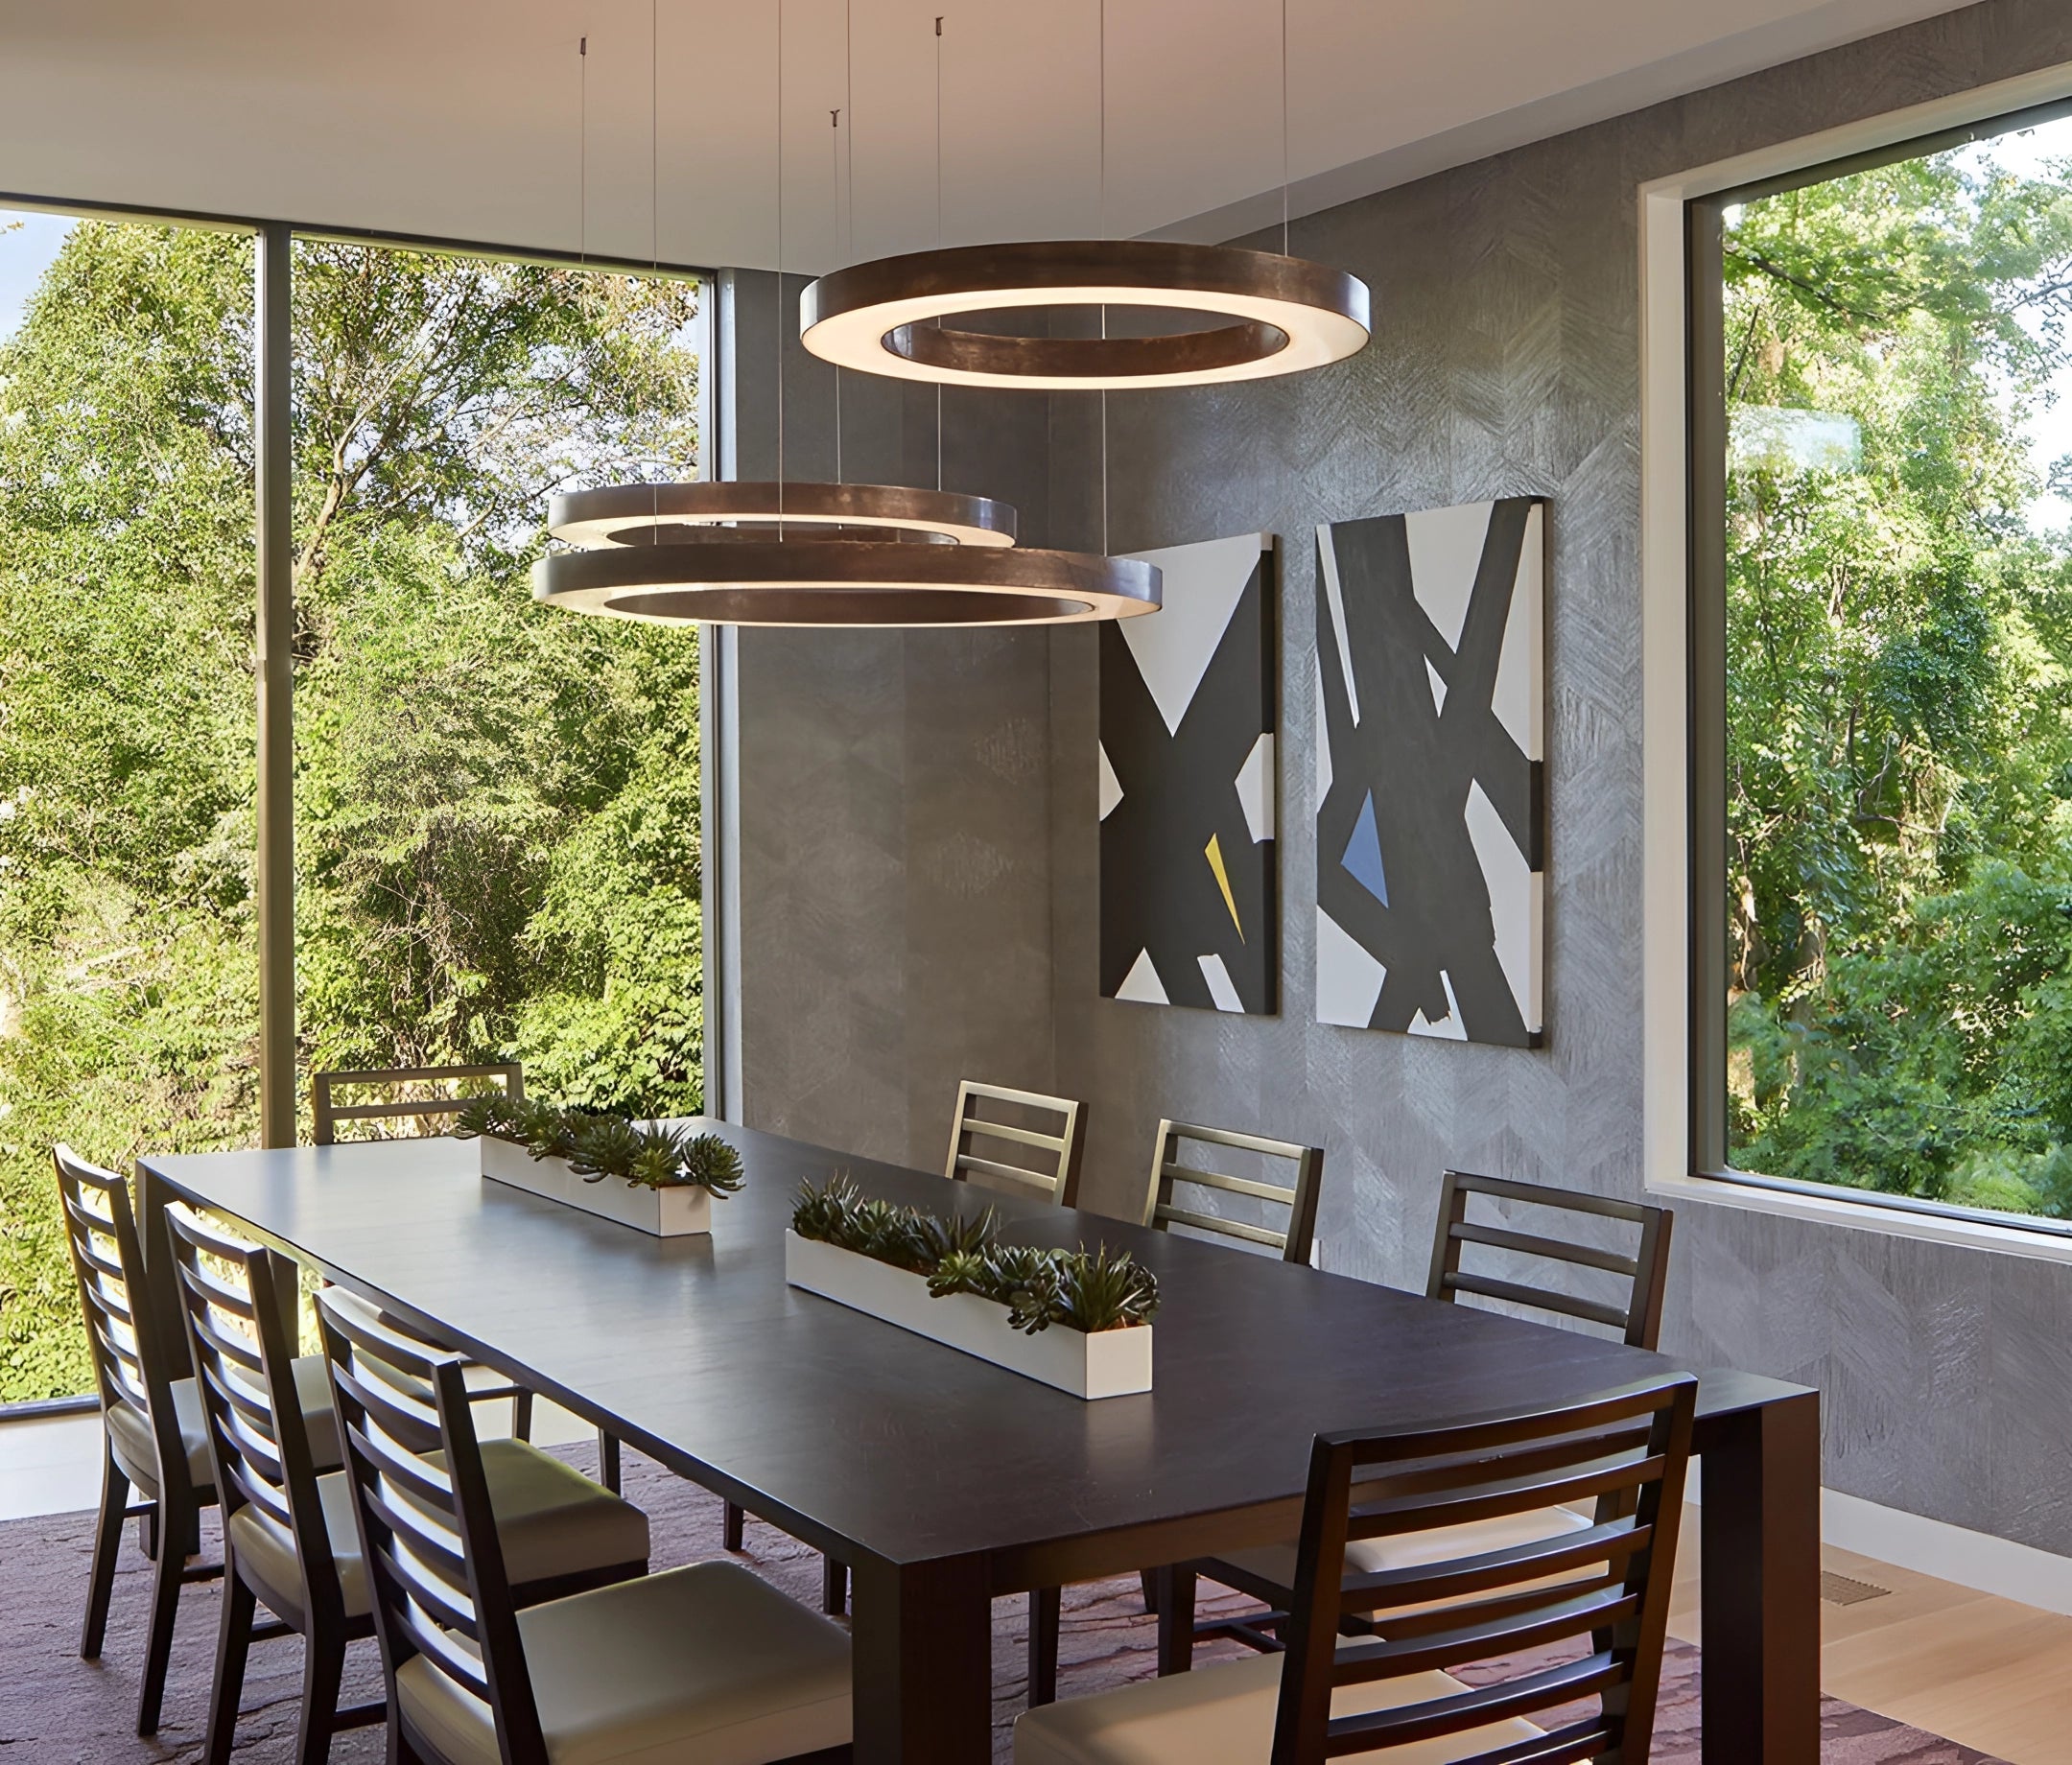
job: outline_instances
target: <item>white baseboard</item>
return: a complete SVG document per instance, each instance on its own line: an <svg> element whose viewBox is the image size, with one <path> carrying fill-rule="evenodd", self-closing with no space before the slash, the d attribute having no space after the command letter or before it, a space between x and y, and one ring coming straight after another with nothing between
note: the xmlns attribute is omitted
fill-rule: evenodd
<svg viewBox="0 0 2072 1765"><path fill-rule="evenodd" d="M1823 1541L1856 1553L1978 1590L2061 1614L2072 1614L2072 1560L2039 1549L1891 1508L1832 1490L1823 1491Z"/></svg>
<svg viewBox="0 0 2072 1765"><path fill-rule="evenodd" d="M1976 1590L2060 1614L2072 1615L2072 1559L1824 1488L1822 1494L1822 1531L1825 1543ZM1687 1498L1698 1503L1702 1494L1702 1465L1692 1464Z"/></svg>

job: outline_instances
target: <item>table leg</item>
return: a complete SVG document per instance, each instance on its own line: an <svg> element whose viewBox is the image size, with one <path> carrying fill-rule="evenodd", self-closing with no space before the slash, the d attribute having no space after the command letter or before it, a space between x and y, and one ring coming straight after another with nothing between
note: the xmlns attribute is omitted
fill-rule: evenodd
<svg viewBox="0 0 2072 1765"><path fill-rule="evenodd" d="M855 1765L983 1765L991 1751L991 1612L984 1559L960 1558L909 1565L887 1565L860 1556L852 1565Z"/></svg>
<svg viewBox="0 0 2072 1765"><path fill-rule="evenodd" d="M146 1264L146 1298L159 1340L176 1374L186 1371L188 1363L184 1324L166 1210L178 1197L147 1166L139 1165L135 1175L135 1211L138 1243Z"/></svg>
<svg viewBox="0 0 2072 1765"><path fill-rule="evenodd" d="M1707 1765L1817 1765L1819 1756L1821 1625L1819 1608L1821 1446L1818 1393L1808 1393L1709 1421L1704 1445L1701 1516L1703 1655L1703 1757Z"/></svg>

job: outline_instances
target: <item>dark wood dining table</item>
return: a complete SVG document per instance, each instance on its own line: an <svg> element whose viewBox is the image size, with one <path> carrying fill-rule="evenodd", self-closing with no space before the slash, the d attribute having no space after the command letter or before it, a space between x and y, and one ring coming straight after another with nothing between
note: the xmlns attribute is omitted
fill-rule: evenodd
<svg viewBox="0 0 2072 1765"><path fill-rule="evenodd" d="M741 1150L747 1187L715 1208L712 1235L665 1239L481 1179L474 1145L448 1138L143 1159L138 1196L148 1259L166 1257L164 1207L177 1197L231 1217L690 1478L847 1564L852 1573L857 1757L861 1765L972 1765L990 1756L991 1599L1266 1543L1295 1532L1313 1435L1344 1426L1437 1423L1504 1406L1572 1398L1668 1369L1673 1360L1613 1343L1034 1202L990 1195L1021 1242L1125 1246L1159 1276L1153 1393L1086 1402L785 1284L782 1238L799 1183L843 1169L867 1192L944 1211L959 1198L942 1179L724 1123L706 1123ZM1696 1446L1703 1458L1704 1758L1711 1765L1816 1765L1819 1746L1819 1410L1816 1391L1740 1372L1701 1370ZM153 1303L171 1305L174 1283L157 1282Z"/></svg>

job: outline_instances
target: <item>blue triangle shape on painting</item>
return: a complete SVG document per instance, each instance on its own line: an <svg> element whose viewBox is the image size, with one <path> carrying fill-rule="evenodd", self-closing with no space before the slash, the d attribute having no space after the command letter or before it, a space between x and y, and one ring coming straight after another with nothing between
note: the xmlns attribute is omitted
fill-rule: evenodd
<svg viewBox="0 0 2072 1765"><path fill-rule="evenodd" d="M1342 866L1385 906L1390 905L1371 790L1366 796L1353 834L1341 859Z"/></svg>

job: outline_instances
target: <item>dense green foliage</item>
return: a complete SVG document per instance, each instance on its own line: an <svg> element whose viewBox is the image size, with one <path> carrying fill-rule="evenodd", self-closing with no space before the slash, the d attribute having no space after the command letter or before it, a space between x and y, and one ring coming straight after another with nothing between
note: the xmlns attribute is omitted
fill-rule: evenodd
<svg viewBox="0 0 2072 1765"><path fill-rule="evenodd" d="M1732 1163L1749 1170L2049 1215L2072 1216L2072 573L2067 535L2037 531L2030 507L2071 463L2037 461L2024 427L2072 363L2072 182L2010 176L1986 147L1905 162L1748 203L1727 228L1727 368L1731 432L1728 536L1731 1095Z"/></svg>
<svg viewBox="0 0 2072 1765"><path fill-rule="evenodd" d="M650 471L683 476L695 460L695 286L302 241L294 260L297 958L302 1071L520 1057L534 1091L583 1106L650 1115L696 1111L701 1055L696 655L694 634L570 618L533 606L527 580L549 491ZM72 231L0 358L0 1400L83 1390L88 1380L47 1157L55 1140L119 1168L142 1152L250 1144L257 1137L251 242L230 235L82 223Z"/></svg>

